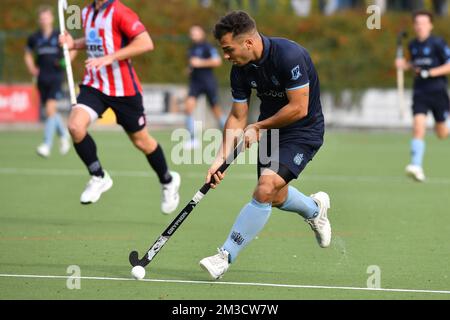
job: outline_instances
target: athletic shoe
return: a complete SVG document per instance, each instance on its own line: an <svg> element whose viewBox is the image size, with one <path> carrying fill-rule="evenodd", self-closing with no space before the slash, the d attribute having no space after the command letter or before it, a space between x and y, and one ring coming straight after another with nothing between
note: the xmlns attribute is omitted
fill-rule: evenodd
<svg viewBox="0 0 450 320"><path fill-rule="evenodd" d="M47 158L49 157L51 152L50 148L47 144L43 143L44 144L39 145L36 150L38 155L42 157Z"/></svg>
<svg viewBox="0 0 450 320"><path fill-rule="evenodd" d="M59 150L62 155L66 155L69 152L71 144L70 143L69 138L65 137L62 137L60 140L60 146Z"/></svg>
<svg viewBox="0 0 450 320"><path fill-rule="evenodd" d="M309 224L311 228L314 232L318 243L320 247L325 248L329 247L331 243L331 234L332 232L330 223L327 216L327 212L330 207L330 200L329 195L323 192L319 192L319 193L311 195L311 197L317 204L319 208L319 214L314 218L304 220Z"/></svg>
<svg viewBox="0 0 450 320"><path fill-rule="evenodd" d="M161 211L165 214L169 214L173 212L177 207L179 203L180 198L178 193L181 183L181 179L180 175L176 172L170 172L172 179L170 183L162 185L162 194Z"/></svg>
<svg viewBox="0 0 450 320"><path fill-rule="evenodd" d="M196 139L190 139L184 143L183 148L185 150L191 150L198 149L200 145L199 141Z"/></svg>
<svg viewBox="0 0 450 320"><path fill-rule="evenodd" d="M81 195L80 202L83 204L89 204L97 202L100 198L102 193L106 192L112 187L113 183L112 179L106 171L104 171L104 177L92 176L87 185L85 189Z"/></svg>
<svg viewBox="0 0 450 320"><path fill-rule="evenodd" d="M424 182L426 179L424 172L422 168L422 167L415 165L408 165L406 168L406 174L413 179L418 182Z"/></svg>
<svg viewBox="0 0 450 320"><path fill-rule="evenodd" d="M222 249L218 249L218 254L202 259L199 264L200 264L201 268L208 272L211 277L215 280L220 279L225 273L228 269L230 264L228 258L229 260L229 254L226 250Z"/></svg>

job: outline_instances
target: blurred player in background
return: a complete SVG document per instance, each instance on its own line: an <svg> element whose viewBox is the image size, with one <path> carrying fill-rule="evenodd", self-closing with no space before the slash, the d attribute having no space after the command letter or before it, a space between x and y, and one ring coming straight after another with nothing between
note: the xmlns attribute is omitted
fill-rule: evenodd
<svg viewBox="0 0 450 320"><path fill-rule="evenodd" d="M411 144L411 161L406 170L407 174L417 181L422 182L426 179L423 168L423 161L425 150L425 141L428 112L432 111L435 121L435 133L440 139L444 139L448 137L450 123L448 122L450 107L448 92L448 81L446 75L450 74L450 48L443 39L432 35L433 25L433 16L430 12L424 11L416 11L413 16L414 28L416 35L416 39L412 40L409 45L409 53L411 57L410 62L403 59L396 59L396 66L405 70L411 70L415 73L413 103L414 124L413 137Z"/></svg>
<svg viewBox="0 0 450 320"><path fill-rule="evenodd" d="M37 153L43 157L50 157L55 132L60 138L60 154L67 154L70 149L69 134L60 114L57 111L57 100L62 97L61 87L64 77L63 54L58 42L59 31L54 29L54 18L51 6L43 6L38 9L39 25L39 30L30 36L27 41L24 58L28 70L32 76L37 78L37 85L40 96L41 107L44 107L45 118L44 141L37 149Z"/></svg>
<svg viewBox="0 0 450 320"><path fill-rule="evenodd" d="M163 213L168 214L176 210L179 200L180 177L178 173L169 171L162 148L154 138L149 135L147 129L142 97L142 89L135 71L131 65L131 57L153 50L154 45L145 27L140 21L137 14L117 0L98 0L82 10L83 26L85 37L74 40L68 33L60 39L61 44L66 42L70 50L77 50L86 49L87 53L86 68L84 77L77 100L78 104L74 106L71 112L69 122L69 130L73 140L76 152L84 163L92 177L82 195L80 200L82 204L94 203L99 200L101 194L111 188L113 183L108 173L103 169L97 156L97 149L94 141L87 131L89 125L102 115L107 108L111 107L115 114L118 122L124 129L132 142L146 157L150 165L156 173L162 186L162 200L161 209Z"/></svg>
<svg viewBox="0 0 450 320"><path fill-rule="evenodd" d="M255 21L244 12L239 11L228 14L215 25L215 37L220 43L226 59L233 63L230 76L233 101L232 109L225 126L224 143L217 156L216 160L208 171L206 182L211 182L211 187L215 188L225 176L221 173L213 175L232 149L228 133L244 130L247 147L259 140L259 148L267 151L268 159L263 159L258 151L257 183L252 199L241 211L225 242L216 255L202 259L199 264L215 279L220 278L227 270L230 264L236 261L239 254L255 237L263 228L269 219L273 206L283 211L296 213L305 219L315 233L318 244L324 248L329 247L331 242L331 226L326 214L330 206L330 198L326 193L320 192L309 197L288 183L298 178L323 144L324 129L324 120L320 99L320 88L318 75L307 51L295 42L280 38L269 38L257 32ZM247 122L250 98L252 89L256 90L261 101L259 121L248 126ZM270 136L279 133L279 138L274 141ZM259 136L265 130L269 130L266 136Z"/></svg>
<svg viewBox="0 0 450 320"><path fill-rule="evenodd" d="M189 49L188 53L189 59L190 76L189 83L189 92L185 103L186 121L186 126L190 133L191 140L186 142L184 147L187 149L193 149L197 148L199 144L195 137L194 126L194 118L193 113L197 104L197 100L200 95L205 94L214 115L222 129L224 126L226 118L223 113L218 103L218 85L212 69L219 67L222 63L221 57L213 46L206 41L206 35L204 29L199 26L192 26L190 29L190 37L192 41L192 45Z"/></svg>

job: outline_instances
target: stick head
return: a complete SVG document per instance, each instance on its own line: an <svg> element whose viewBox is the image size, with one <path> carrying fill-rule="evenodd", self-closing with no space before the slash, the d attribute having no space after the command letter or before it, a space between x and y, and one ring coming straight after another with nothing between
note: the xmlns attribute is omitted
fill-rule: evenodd
<svg viewBox="0 0 450 320"><path fill-rule="evenodd" d="M138 265L139 265L139 256L137 251L132 251L129 255L129 260L130 264L134 267Z"/></svg>
<svg viewBox="0 0 450 320"><path fill-rule="evenodd" d="M398 33L397 38L397 39L400 44L402 40L407 38L408 37L408 33L404 30L402 30L402 31Z"/></svg>

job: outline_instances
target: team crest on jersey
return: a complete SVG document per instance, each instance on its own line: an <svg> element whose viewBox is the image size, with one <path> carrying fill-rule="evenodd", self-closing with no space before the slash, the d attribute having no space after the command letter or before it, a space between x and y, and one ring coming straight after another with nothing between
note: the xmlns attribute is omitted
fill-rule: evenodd
<svg viewBox="0 0 450 320"><path fill-rule="evenodd" d="M429 47L425 47L423 50L423 54L426 55L430 55L431 51L431 48Z"/></svg>
<svg viewBox="0 0 450 320"><path fill-rule="evenodd" d="M89 43L96 44L98 44L102 42L100 36L99 38L98 31L95 29L91 29L88 34L88 39Z"/></svg>
<svg viewBox="0 0 450 320"><path fill-rule="evenodd" d="M292 76L291 80L295 80L294 81L299 79L302 75L300 71L300 68L298 64L297 66L292 69L291 72Z"/></svg>
<svg viewBox="0 0 450 320"><path fill-rule="evenodd" d="M275 86L280 86L280 84L278 80L274 75L273 77L272 75L271 80Z"/></svg>
<svg viewBox="0 0 450 320"><path fill-rule="evenodd" d="M294 157L294 160L293 160L296 165L299 166L300 166L303 161L304 155L299 153Z"/></svg>

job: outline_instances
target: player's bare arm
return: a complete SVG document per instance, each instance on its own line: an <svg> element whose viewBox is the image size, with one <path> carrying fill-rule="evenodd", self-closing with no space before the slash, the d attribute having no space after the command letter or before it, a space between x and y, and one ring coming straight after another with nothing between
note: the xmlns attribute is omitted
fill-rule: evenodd
<svg viewBox="0 0 450 320"><path fill-rule="evenodd" d="M190 60L190 63L191 67L196 68L213 68L220 67L222 63L222 59L220 57L204 59L196 57L192 57Z"/></svg>
<svg viewBox="0 0 450 320"><path fill-rule="evenodd" d="M429 70L429 73L430 77L438 77L443 76L450 75L450 62L448 63L443 65Z"/></svg>
<svg viewBox="0 0 450 320"><path fill-rule="evenodd" d="M27 50L26 49L24 57L25 63L30 74L35 77L38 76L39 72L39 68L36 65L34 61L34 58L31 52Z"/></svg>
<svg viewBox="0 0 450 320"><path fill-rule="evenodd" d="M306 87L295 90L287 91L287 95L289 103L278 111L275 115L262 121L250 125L245 128L246 143L249 147L252 143L259 141L259 130L264 129L277 129L285 127L306 117L308 113L309 97L309 87Z"/></svg>
<svg viewBox="0 0 450 320"><path fill-rule="evenodd" d="M235 142L239 137L240 134L247 124L248 112L249 107L247 102L233 102L232 108L225 125L222 145L218 152L215 160L208 171L206 178L206 182L210 181L213 174L222 164L223 162L233 150L235 146ZM211 183L211 188L215 189L216 187L224 177L224 174L220 173L215 174L214 177L215 183Z"/></svg>
<svg viewBox="0 0 450 320"><path fill-rule="evenodd" d="M402 70L407 71L412 69L412 67L411 63L404 58L398 58L395 60L395 64L396 68Z"/></svg>
<svg viewBox="0 0 450 320"><path fill-rule="evenodd" d="M130 44L123 48L117 51L112 54L108 55L98 58L90 58L85 61L87 69L98 69L110 65L115 61L119 61L131 58L152 50L154 49L154 45L152 40L148 32L142 32L131 40Z"/></svg>

